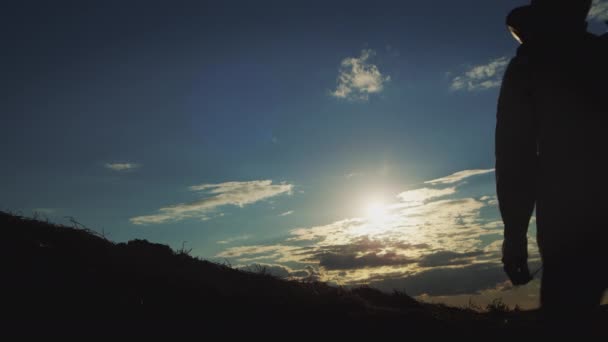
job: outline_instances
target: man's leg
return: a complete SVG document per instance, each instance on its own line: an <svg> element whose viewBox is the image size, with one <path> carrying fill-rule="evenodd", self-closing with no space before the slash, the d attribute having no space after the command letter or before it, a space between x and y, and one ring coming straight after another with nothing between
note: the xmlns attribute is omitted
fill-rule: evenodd
<svg viewBox="0 0 608 342"><path fill-rule="evenodd" d="M543 274L541 282L541 305L544 318L551 329L563 329L569 331L588 331L599 313L600 302L606 286L606 278L604 269L594 259L580 258L571 258L567 260L545 260L543 264Z"/></svg>

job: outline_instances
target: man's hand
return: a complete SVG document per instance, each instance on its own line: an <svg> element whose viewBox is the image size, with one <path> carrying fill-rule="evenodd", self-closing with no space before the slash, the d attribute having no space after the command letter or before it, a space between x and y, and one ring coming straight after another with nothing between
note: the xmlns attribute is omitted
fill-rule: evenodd
<svg viewBox="0 0 608 342"><path fill-rule="evenodd" d="M517 286L520 285L524 285L530 282L533 278L530 274L527 262L527 239L524 238L518 241L510 241L506 239L503 243L502 250L503 257L502 255L503 268L513 285Z"/></svg>
<svg viewBox="0 0 608 342"><path fill-rule="evenodd" d="M504 270L514 286L524 285L528 283L533 279L529 271L528 267L527 262L517 264L513 263L504 263Z"/></svg>

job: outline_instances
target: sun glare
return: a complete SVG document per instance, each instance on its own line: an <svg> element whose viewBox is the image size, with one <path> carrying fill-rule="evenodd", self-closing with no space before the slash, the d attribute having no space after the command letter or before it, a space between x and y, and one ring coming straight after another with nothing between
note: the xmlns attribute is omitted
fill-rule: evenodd
<svg viewBox="0 0 608 342"><path fill-rule="evenodd" d="M375 222L379 222L384 221L387 217L387 209L385 204L381 202L375 201L376 202L371 202L367 205L366 212L366 216L370 221Z"/></svg>

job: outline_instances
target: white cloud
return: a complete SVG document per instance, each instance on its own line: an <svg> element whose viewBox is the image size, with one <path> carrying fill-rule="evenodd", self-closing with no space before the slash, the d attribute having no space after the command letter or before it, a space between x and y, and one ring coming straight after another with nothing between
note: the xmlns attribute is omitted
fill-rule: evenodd
<svg viewBox="0 0 608 342"><path fill-rule="evenodd" d="M436 189L424 188L406 191L399 194L397 196L403 203L403 205L408 206L414 206L421 205L430 200L430 199L447 196L456 193L456 187L449 187L451 188L440 189Z"/></svg>
<svg viewBox="0 0 608 342"><path fill-rule="evenodd" d="M463 74L452 79L451 90L466 90L471 91L484 90L499 87L502 82L502 76L509 62L508 57L500 57L485 64L474 66Z"/></svg>
<svg viewBox="0 0 608 342"><path fill-rule="evenodd" d="M189 187L189 190L203 193L210 196L194 202L177 204L172 206L160 208L157 214L152 215L135 217L130 219L131 223L139 225L146 224L154 224L179 221L188 218L197 218L204 219L208 218L207 213L219 207L230 205L242 207L262 200L283 194L292 194L293 185L285 183L273 184L271 180L255 180L257 181L239 182L229 182L217 184L204 184Z"/></svg>
<svg viewBox="0 0 608 342"><path fill-rule="evenodd" d="M589 18L593 20L602 21L607 21L608 19L608 1L606 0L594 0L593 5L589 14Z"/></svg>
<svg viewBox="0 0 608 342"><path fill-rule="evenodd" d="M427 294L415 297L420 301L432 303L441 303L456 307L471 308L471 304L484 309L495 300L499 300L513 308L517 305L520 308L526 310L538 308L540 303L540 280L535 280L524 286L511 287L509 283L500 283L494 288L479 291L475 294L470 293L452 296L431 296Z"/></svg>
<svg viewBox="0 0 608 342"><path fill-rule="evenodd" d="M388 204L385 217L380 220L354 217L316 226L292 229L288 237L272 245L232 246L215 256L223 258L228 258L239 264L263 263L270 265L281 265L296 269L311 267L318 279L332 284L349 285L372 284L389 290L398 285L406 285L413 294L426 292L447 301L448 296L469 295L497 287L505 280L501 265L502 223L496 209L493 216L487 209L494 208L496 200L494 182L487 177L468 178L477 175L492 173L492 168L460 171L448 176L425 182L420 188L401 192L396 198L396 203ZM539 254L533 234L528 237L530 262L538 264ZM458 283L458 290L435 282L447 277ZM481 277L471 276L483 272Z"/></svg>
<svg viewBox="0 0 608 342"><path fill-rule="evenodd" d="M289 210L291 211L284 212L278 215L281 216L287 216L293 214L294 212L293 210Z"/></svg>
<svg viewBox="0 0 608 342"><path fill-rule="evenodd" d="M350 241L350 239L344 239L344 236L348 236L352 228L364 225L365 221L361 219L354 218L352 219L348 219L335 222L325 225L308 228L298 228L291 231L292 237L288 239L291 241L309 241L320 240L319 243L333 245L346 243Z"/></svg>
<svg viewBox="0 0 608 342"><path fill-rule="evenodd" d="M389 205L385 219L378 221L362 218L350 218L319 226L293 229L288 238L275 245L265 245L232 247L217 255L218 257L231 258L240 263L262 262L274 264L287 263L301 267L312 265L318 268L320 280L340 284L358 284L376 282L392 278L405 278L439 268L470 267L479 264L500 264L500 226L496 217L484 217L481 213L483 208L489 207L494 199L492 192L470 193L471 189L479 189L479 183L472 184L470 188L462 189L452 185L474 175L488 173L493 170L466 170L431 181L433 188L423 187L402 192L397 196L398 202ZM533 247L535 240L530 238L531 257L535 255ZM435 274L454 272L447 269L440 269ZM482 177L481 181L487 183L488 179Z"/></svg>
<svg viewBox="0 0 608 342"><path fill-rule="evenodd" d="M126 171L133 170L142 166L140 164L130 163L106 163L105 166L108 169L115 171Z"/></svg>
<svg viewBox="0 0 608 342"><path fill-rule="evenodd" d="M496 221L491 221L484 224L482 226L483 229L494 230L500 229L502 234L503 224L504 223L500 220L494 220Z"/></svg>
<svg viewBox="0 0 608 342"><path fill-rule="evenodd" d="M459 182L469 177L494 172L494 169L476 169L472 170L466 170L457 172L448 176L428 181L424 182L426 184L436 185L441 184L451 184Z"/></svg>
<svg viewBox="0 0 608 342"><path fill-rule="evenodd" d="M485 202L489 205L493 206L497 206L498 205L498 201L497 196L484 196L480 198L480 200Z"/></svg>
<svg viewBox="0 0 608 342"><path fill-rule="evenodd" d="M277 262L269 257L280 251L281 258L293 260L307 260L305 255L321 255L325 253L337 254L339 250L347 253L347 257L352 257L352 253L374 253L378 256L392 255L396 258L405 255L411 258L421 257L426 253L439 249L443 249L461 253L479 250L480 237L484 235L497 234L483 229L479 213L486 204L473 198L460 198L448 200L430 200L453 193L453 187L444 192L429 193L427 201L417 206L394 206L389 218L380 224L360 218L347 219L320 226L293 229L284 244L272 246L253 246L230 249L230 255L221 253L220 257L259 257L263 253L265 260ZM291 257L282 252L294 253ZM294 249L286 250L290 245ZM425 189L422 193L428 193Z"/></svg>
<svg viewBox="0 0 608 342"><path fill-rule="evenodd" d="M318 277L318 270L311 266L307 266L304 268L295 270L289 267L284 265L260 263L255 263L247 265L237 266L235 267L241 270L250 272L257 273L269 274L278 278L284 279L295 280L316 280Z"/></svg>
<svg viewBox="0 0 608 342"><path fill-rule="evenodd" d="M350 172L352 173L345 174L345 178L349 179L357 177L364 176L365 174L361 172Z"/></svg>
<svg viewBox="0 0 608 342"><path fill-rule="evenodd" d="M377 66L367 61L376 54L373 50L362 50L361 54L359 58L351 57L344 59L341 63L340 71L337 82L337 88L331 94L333 97L352 100L368 100L369 94L380 93L383 89L386 82L390 81L390 76L384 76L379 70Z"/></svg>
<svg viewBox="0 0 608 342"><path fill-rule="evenodd" d="M242 235L229 238L224 240L218 241L216 242L219 244L230 244L238 241L242 241L250 239L253 236L246 234L244 235Z"/></svg>
<svg viewBox="0 0 608 342"><path fill-rule="evenodd" d="M215 255L220 258L238 258L238 261L242 263L249 263L262 261L287 262L294 262L305 263L306 255L297 254L305 251L305 248L296 246L280 245L261 245L243 246L231 247Z"/></svg>

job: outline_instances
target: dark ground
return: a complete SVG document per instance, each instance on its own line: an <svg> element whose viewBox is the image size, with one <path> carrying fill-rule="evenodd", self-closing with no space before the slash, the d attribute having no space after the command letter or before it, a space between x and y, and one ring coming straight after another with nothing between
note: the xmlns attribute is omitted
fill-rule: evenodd
<svg viewBox="0 0 608 342"><path fill-rule="evenodd" d="M226 336L282 338L315 337L426 337L462 337L488 339L509 337L520 338L556 330L541 330L537 311L509 311L497 305L484 312L432 304L422 304L402 293L387 294L365 287L350 289L332 287L318 282L285 281L260 272L247 272L192 257L183 251L173 251L167 246L136 239L125 243L114 243L89 230L58 225L0 212L0 228L2 232L1 260L4 265L1 284L2 308L2 335L37 336L70 335L126 337L187 336L204 338ZM602 325L599 330L608 332L608 325Z"/></svg>

